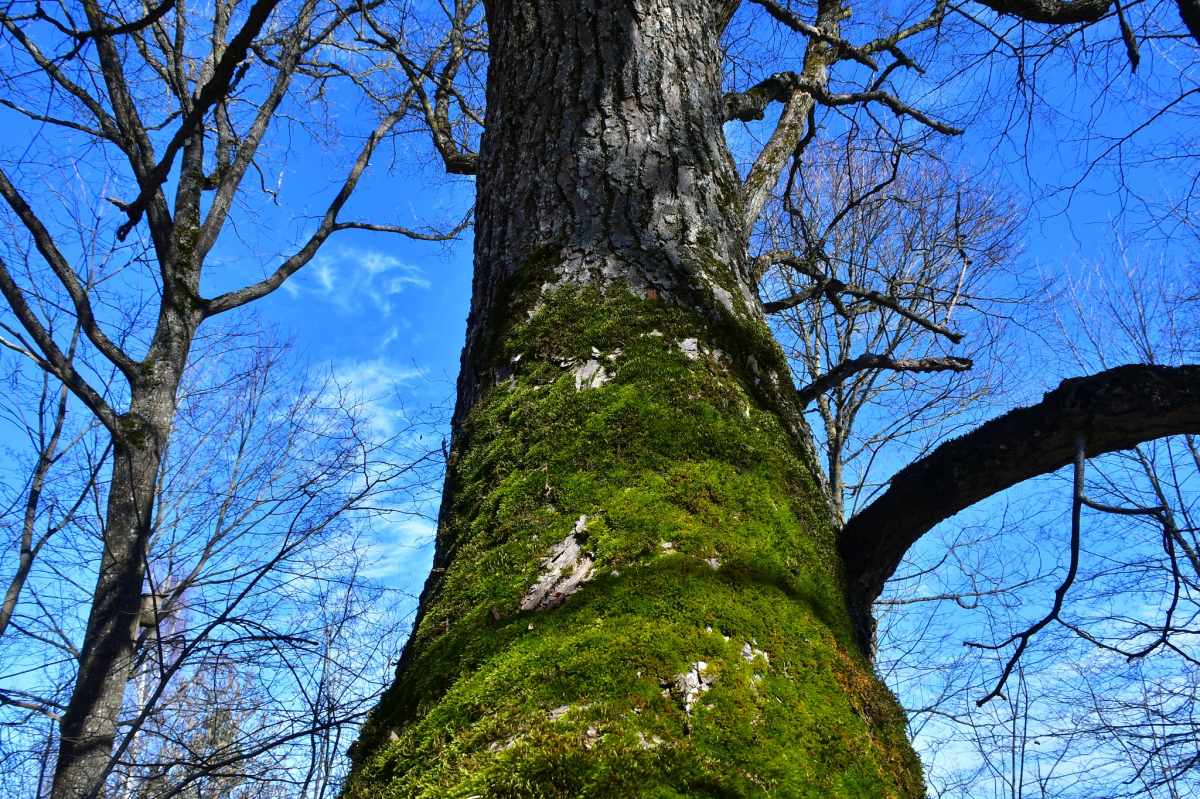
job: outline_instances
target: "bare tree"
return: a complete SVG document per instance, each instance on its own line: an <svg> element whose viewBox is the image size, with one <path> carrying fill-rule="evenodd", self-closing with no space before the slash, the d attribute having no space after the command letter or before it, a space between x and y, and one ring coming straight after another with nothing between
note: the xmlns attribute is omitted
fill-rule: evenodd
<svg viewBox="0 0 1200 799"><path fill-rule="evenodd" d="M916 141L905 142L868 119L866 131L852 118L843 134L807 146L772 213L765 218L760 289L769 298L763 305L792 365L802 402L810 405L835 517L840 525L857 504L869 501L896 456L888 447L899 444L910 456L964 425L977 421L996 403L1004 357L1000 330L1010 316L1030 313L1028 296L1021 296L1017 273L1019 211L997 188L985 188ZM855 471L849 485L845 478L848 468Z"/></svg>
<svg viewBox="0 0 1200 799"><path fill-rule="evenodd" d="M354 228L390 232L416 239L445 240L458 231L416 230L378 220L347 219L345 209L379 145L394 133L413 107L416 90L392 98L361 132L332 129L327 113L343 85L357 93L378 66L362 55L360 5L345 7L319 0L232 2L193 6L168 0L160 5L85 0L79 5L12 2L0 12L4 40L0 101L24 138L0 154L0 197L4 198L6 234L0 259L0 290L6 301L1 344L35 363L71 392L103 428L110 441L104 523L95 529L103 544L91 564L95 579L85 631L68 646L75 676L69 698L58 699L60 726L52 795L58 799L97 795L121 749L119 729L126 685L147 655L129 625L140 616L145 583L179 578L148 571L158 536L170 529L160 522L159 490L191 350L202 324L270 294L311 259L332 234ZM294 134L350 157L335 160L342 171L333 196L290 251L263 262L264 274L210 295L205 264L236 251L236 244L221 244L225 228L269 214L282 195L265 174ZM110 227L105 206L114 207L123 219ZM79 324L57 324L64 307ZM403 13L395 17L397 35L405 36ZM97 378L111 369L118 379L109 384ZM444 53L453 36L431 50Z"/></svg>
<svg viewBox="0 0 1200 799"><path fill-rule="evenodd" d="M973 527L945 530L955 545L923 547L914 554L917 560L890 588L883 602L881 639L888 679L909 699L912 730L929 758L931 788L946 796L978 796L1004 784L1006 795L1119 796L1185 796L1196 792L1197 773L1194 753L1200 730L1195 721L1197 587L1195 514L1198 465L1192 435L1152 442L1091 462L1075 522L1065 519L1070 490L1059 477L1009 493L1004 514L994 506L980 510ZM1196 359L1195 274L1155 247L1136 253L1118 240L1110 253L1071 268L1064 285L1052 284L1058 328L1040 362L1071 372L1126 361L1181 363ZM995 767L977 771L960 768L964 745ZM906 660L901 653L917 649L920 656ZM1020 750L1021 761L1005 756Z"/></svg>
<svg viewBox="0 0 1200 799"><path fill-rule="evenodd" d="M112 796L133 797L256 795L326 796L342 776L338 750L385 684L405 622L403 597L368 576L374 557L368 525L422 505L438 472L441 455L429 425L414 417L390 440L380 440L361 411L330 378L310 379L290 364L290 349L239 335L202 337L182 386L174 426L158 481L131 678L123 693L116 744L104 774ZM74 680L75 659L90 594L84 580L97 554L109 481L54 463L49 473L59 492L78 497L67 527L53 497L25 493L34 507L34 533L47 542L24 574L24 592L0 645L5 722L29 724L25 733L5 742L5 755L33 757L45 751L45 730L34 719L59 721ZM80 449L103 445L106 436L94 424L84 429ZM26 783L22 793L42 796L40 783ZM57 734L50 736L50 752L59 746ZM40 392L27 398L40 405Z"/></svg>

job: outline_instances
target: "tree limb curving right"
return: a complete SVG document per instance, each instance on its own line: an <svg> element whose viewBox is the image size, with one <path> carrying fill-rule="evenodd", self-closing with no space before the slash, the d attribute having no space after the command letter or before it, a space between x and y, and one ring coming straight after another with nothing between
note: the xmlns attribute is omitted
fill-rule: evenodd
<svg viewBox="0 0 1200 799"><path fill-rule="evenodd" d="M1077 433L1087 436L1089 457L1133 447L1148 440L1186 433L1200 433L1200 365L1167 366L1127 365L1086 377L1065 380L1033 407L1016 409L936 448L932 453L901 470L892 480L887 491L848 522L842 532L840 543L846 569L848 598L858 644L866 656L872 654L875 627L870 608L910 547L937 523L986 498L1030 478L1055 471L1072 461Z"/></svg>

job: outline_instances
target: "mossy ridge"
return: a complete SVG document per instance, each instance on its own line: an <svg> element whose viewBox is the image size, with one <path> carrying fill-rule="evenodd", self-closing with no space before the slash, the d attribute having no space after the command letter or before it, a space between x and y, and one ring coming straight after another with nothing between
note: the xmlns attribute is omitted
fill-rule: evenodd
<svg viewBox="0 0 1200 799"><path fill-rule="evenodd" d="M752 375L743 366L756 337L660 301L639 299L617 285L606 292L569 286L546 296L531 318L524 312L497 338L493 364L509 364L513 375L486 392L462 426L455 449L455 486L443 534L454 552L414 639L413 663L373 716L363 739L378 741L368 758L360 755L348 796L865 796L920 795L920 766L905 740L902 713L853 649L827 511L792 439L754 398ZM581 591L552 612L519 612L519 600L535 581L547 549L567 536L582 515L596 575ZM665 684L696 661L706 661L717 680L689 714ZM606 386L578 391L567 365L598 358L613 374ZM528 304L534 283L528 277L506 302ZM740 648L752 641L771 658L744 661ZM679 343L694 338L712 348L687 357ZM553 720L548 711L563 705L573 709Z"/></svg>

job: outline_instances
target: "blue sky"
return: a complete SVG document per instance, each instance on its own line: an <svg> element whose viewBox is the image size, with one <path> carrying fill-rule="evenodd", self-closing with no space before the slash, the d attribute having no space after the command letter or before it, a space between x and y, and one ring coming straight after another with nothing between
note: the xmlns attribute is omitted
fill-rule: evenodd
<svg viewBox="0 0 1200 799"><path fill-rule="evenodd" d="M466 326L472 273L469 237L452 246L417 242L400 236L353 231L336 236L310 263L257 309L265 321L278 324L294 336L302 356L314 365L329 365L337 379L369 402L373 424L381 435L393 434L404 413L451 400ZM434 526L427 520L402 515L376 524L378 562L372 573L396 587L416 593L429 569ZM400 181L396 191L416 190Z"/></svg>
<svg viewBox="0 0 1200 799"><path fill-rule="evenodd" d="M472 283L470 231L453 245L419 242L395 235L360 232L337 233L306 268L254 308L259 319L295 337L302 358L314 366L331 369L339 381L367 400L377 432L385 436L399 429L403 414L452 400ZM1040 118L1024 151L990 136L987 119L969 128L955 157L987 170L992 179L1010 184L1034 206L1023 233L1026 247L1021 270L1053 277L1085 259L1109 255L1116 235L1136 241L1136 247L1153 246L1115 222L1122 208L1108 171L1092 174L1079 192L1039 198L1050 185L1080 174L1079 164L1096 144L1079 140L1066 120L1100 119L1093 131L1115 136L1135 124L1144 107L1120 105L1128 97L1140 98L1139 81L1172 81L1172 72L1157 59L1147 59L1136 82L1121 68L1109 84L1081 84L1064 69L1061 82L1042 85L1043 100L1065 116L1059 119ZM289 253L327 201L340 175L328 167L356 146L350 134L323 153L315 145L294 144L282 133L283 143L270 153L269 184L278 180L288 202L277 211L264 201L239 227L231 223L212 259L215 273L206 280L205 295L251 282L279 262L278 253ZM428 144L420 135L395 141L396 153L381 154L343 216L411 226L460 217L472 200L472 181L447 179L430 160ZM430 566L433 524L426 519L400 515L377 523L373 575L396 587L416 593ZM73 169L90 177L103 174L104 163L87 164L90 150L64 147L45 165L30 162L27 175L52 189ZM1011 396L1028 402L1066 376L1060 363L1032 351L1015 354L1030 366ZM1152 200L1187 177L1168 166L1137 171L1128 198ZM0 109L9 141L0 143L2 155L19 158L26 134L35 139L37 130ZM753 139L768 134L770 118L747 136L739 124L727 127L730 142L743 162L752 157ZM346 105L344 124L370 123ZM115 227L116 211L101 200L108 228ZM1096 103L1096 85L1109 89L1108 103ZM1153 135L1167 140L1176 133L1165 123ZM912 99L937 100L937 89L923 97L914 84ZM399 168L388 175L385 163L392 154ZM943 546L931 535L925 546Z"/></svg>

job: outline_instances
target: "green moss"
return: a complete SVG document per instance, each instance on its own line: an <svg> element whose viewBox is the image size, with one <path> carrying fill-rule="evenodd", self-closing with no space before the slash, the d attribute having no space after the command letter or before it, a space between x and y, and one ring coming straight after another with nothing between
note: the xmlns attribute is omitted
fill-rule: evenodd
<svg viewBox="0 0 1200 799"><path fill-rule="evenodd" d="M715 321L658 300L642 300L623 290L559 289L530 317L540 277L533 270L511 281L504 302L528 308L495 338L488 357L514 374L486 391L460 429L453 454L454 486L439 536L451 556L413 640L407 666L364 730L347 797L913 796L922 794L920 765L906 742L902 712L853 647L828 512L793 436L787 433L761 384L780 356L765 326L728 317ZM553 611L521 611L520 601L538 579L550 548L572 534L581 516L594 576ZM713 683L687 710L675 678L702 660ZM578 391L571 367L591 360L603 364L611 379L602 386ZM691 358L679 345L689 338L701 343Z"/></svg>

